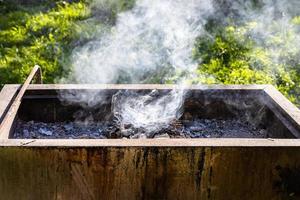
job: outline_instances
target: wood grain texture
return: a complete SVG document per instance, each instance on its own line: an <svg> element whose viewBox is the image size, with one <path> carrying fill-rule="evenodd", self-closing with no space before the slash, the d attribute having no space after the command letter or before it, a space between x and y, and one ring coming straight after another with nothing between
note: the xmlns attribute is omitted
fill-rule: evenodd
<svg viewBox="0 0 300 200"><path fill-rule="evenodd" d="M8 110L8 109L12 102L14 97L15 97L19 87L19 85L5 85L2 89L0 93L0 124L1 124L5 115Z"/></svg>
<svg viewBox="0 0 300 200"><path fill-rule="evenodd" d="M300 167L300 148L293 147L287 148L262 148L219 147L175 148L167 147L163 148L155 147L125 147L121 148L109 147L74 148L2 147L0 151L0 164L1 168L0 179L0 191L2 199L80 199L193 199L281 199L291 194L288 187L290 183L283 177L281 177L280 169L289 169L292 173ZM293 197L299 197L297 192Z"/></svg>
<svg viewBox="0 0 300 200"><path fill-rule="evenodd" d="M156 139L134 140L111 139L99 140L70 140L66 139L38 140L29 140L0 138L0 199L19 200L35 199L52 200L69 199L73 200L96 199L207 199L244 199L300 199L300 139L218 139L214 138L206 139ZM278 113L282 116L293 114L292 118L285 117L292 121L291 126L298 127L297 121L299 113L288 103L281 102L287 100L282 98L265 86L195 86L191 89L208 89L239 91L255 90L260 91L265 90L268 97L275 99L272 103L271 108L278 109ZM120 86L98 85L30 85L28 91L44 90L46 94L50 91L61 89L120 89L128 88L133 89L169 89L174 86L156 86L124 85ZM5 86L7 87L18 87L18 85ZM280 112L283 107L287 112ZM11 99L6 97L5 103ZM0 95L6 94L2 91Z"/></svg>
<svg viewBox="0 0 300 200"><path fill-rule="evenodd" d="M34 78L36 78L36 80L38 83L42 83L42 74L40 67L37 65L35 65L31 71L29 75L22 86L20 88L16 96L13 100L11 104L12 105L7 105L8 110L6 114L4 115L3 119L0 124L0 138L8 138L10 132L11 126L12 126L23 97L28 87Z"/></svg>

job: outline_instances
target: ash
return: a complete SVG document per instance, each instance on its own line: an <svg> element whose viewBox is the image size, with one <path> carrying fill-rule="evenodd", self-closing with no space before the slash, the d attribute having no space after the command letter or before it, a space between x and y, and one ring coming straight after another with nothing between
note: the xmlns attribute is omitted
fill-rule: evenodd
<svg viewBox="0 0 300 200"><path fill-rule="evenodd" d="M40 139L56 139L60 138L71 139L96 139L119 138L129 139L150 138L268 138L268 132L264 129L258 128L247 122L237 119L229 119L225 120L215 119L197 119L189 121L178 120L171 123L168 128L163 129L154 133L148 133L144 130L140 129L136 129L130 125L124 125L120 126L116 121L108 122L101 122L97 123L91 122L87 123L79 122L62 122L48 123L32 121L27 122L19 120L18 119L13 138L22 138L29 139L33 138Z"/></svg>
<svg viewBox="0 0 300 200"><path fill-rule="evenodd" d="M219 120L215 119L201 119L194 121L189 121L184 123L184 128L183 132L188 136L192 138L229 138L265 138L269 137L266 129L258 128L251 124L238 119Z"/></svg>
<svg viewBox="0 0 300 200"><path fill-rule="evenodd" d="M55 139L59 138L76 139L86 138L95 139L102 139L106 138L104 135L103 130L107 129L110 125L103 123L91 123L85 124L87 123L64 122L60 122L48 123L32 121L26 122L19 120L16 126L16 130L14 134L14 138L25 138L30 139L28 138L45 139Z"/></svg>

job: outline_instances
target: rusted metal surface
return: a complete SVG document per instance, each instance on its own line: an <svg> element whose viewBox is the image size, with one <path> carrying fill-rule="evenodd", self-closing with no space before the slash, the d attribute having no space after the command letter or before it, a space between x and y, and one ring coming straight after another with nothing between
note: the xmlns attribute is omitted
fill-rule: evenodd
<svg viewBox="0 0 300 200"><path fill-rule="evenodd" d="M289 176L298 175L300 164L300 148L265 148L261 147L253 148L229 147L225 148L217 147L199 147L195 148L189 147L176 148L168 147L163 148L155 147L128 147L118 148L114 147L64 148L13 147L9 148L1 147L0 152L0 164L1 168L0 179L0 191L2 199L112 199L286 199L291 196L297 199L299 195L299 182L290 181Z"/></svg>

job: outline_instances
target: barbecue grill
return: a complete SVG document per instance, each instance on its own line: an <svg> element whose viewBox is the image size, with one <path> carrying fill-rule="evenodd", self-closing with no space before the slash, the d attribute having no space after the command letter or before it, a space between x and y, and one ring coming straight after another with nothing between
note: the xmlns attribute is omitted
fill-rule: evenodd
<svg viewBox="0 0 300 200"><path fill-rule="evenodd" d="M72 91L104 91L109 97L121 90L130 90L138 92L149 92L155 89L162 93L177 88L173 85L134 85L49 84L42 84L41 71L37 65L23 85L15 84L8 84L4 86L0 94L0 191L2 199L221 199L225 196L229 199L278 199L291 196L299 198L300 178L300 111L271 85L194 85L184 88L187 92L187 97L184 104L184 113L181 120L188 121L195 117L209 119L218 119L239 118L245 116L258 127L262 127L269 133L263 138L241 138L237 136L230 138L172 138L130 139L114 138L102 139L98 138L90 139L46 138L42 139L34 138L14 138L17 120L27 121L40 121L47 123L70 121L74 120L74 114L79 109L83 109L80 104L73 103L67 104L59 99L60 92L65 90ZM111 105L109 101L89 110L94 116L94 120L108 119L111 115L110 111ZM29 84L35 78L36 84ZM173 127L182 125L178 123Z"/></svg>

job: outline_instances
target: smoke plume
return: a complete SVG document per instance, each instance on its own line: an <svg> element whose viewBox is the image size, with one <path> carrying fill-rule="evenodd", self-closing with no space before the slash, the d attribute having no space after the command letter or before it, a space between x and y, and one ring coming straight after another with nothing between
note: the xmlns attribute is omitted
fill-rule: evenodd
<svg viewBox="0 0 300 200"><path fill-rule="evenodd" d="M109 33L102 35L99 40L92 41L74 51L73 58L73 67L72 72L67 79L67 82L86 84L93 83L101 84L114 83L165 83L176 74L182 74L176 81L179 85L184 84L188 77L192 76L197 67L197 63L192 60L192 52L195 40L199 35L203 33L203 27L206 23L206 19L212 11L212 4L210 0L191 0L187 1L177 0L138 0L135 5L131 10L118 14L115 25ZM184 94L183 90L178 89L163 95L157 95L153 92L145 95L129 92L116 94L113 98L113 111L121 124L131 124L135 127L144 129L147 131L154 131L166 126L170 121L179 117L181 108L184 98ZM62 98L79 102L83 102L89 106L93 106L103 101L104 94L95 92L81 92L79 93L71 93L69 92L62 94Z"/></svg>
<svg viewBox="0 0 300 200"><path fill-rule="evenodd" d="M278 74L284 78L284 71L288 71L286 63L293 61L298 67L300 62L299 50L300 38L299 29L300 17L296 26L294 17L300 14L300 2L296 0L283 1L275 0L248 1L244 0L231 1L227 0L218 1L214 0L137 0L132 9L117 15L116 21L110 31L101 34L100 39L91 41L73 52L72 73L63 81L82 84L95 83L99 84L116 83L166 83L171 80L180 85L184 85L188 80L192 79L199 64L192 59L192 53L196 38L200 36L211 37L205 30L208 21L212 19L225 26L233 24L247 29L236 29L255 42L255 47L265 54L261 58L255 59L269 67L268 71L275 79ZM185 93L180 88L163 95L158 95L156 90L146 95L129 91L118 92L111 100L113 104L112 110L121 125L129 124L137 128L141 128L148 132L156 131L168 125L171 121L180 117ZM95 92L81 92L76 93L68 92L61 94L62 98L71 101L79 102L88 106L94 106L105 100L105 93ZM103 7L107 1L99 0L95 2ZM261 66L257 63L253 63L253 68Z"/></svg>

